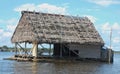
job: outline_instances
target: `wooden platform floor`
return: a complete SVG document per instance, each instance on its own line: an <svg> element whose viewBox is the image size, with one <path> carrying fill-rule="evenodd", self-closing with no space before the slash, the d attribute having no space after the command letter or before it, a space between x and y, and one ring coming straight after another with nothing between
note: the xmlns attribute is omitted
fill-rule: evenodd
<svg viewBox="0 0 120 74"><path fill-rule="evenodd" d="M97 62L95 61L99 62L102 60L98 59L95 59L85 58L71 57L62 57L48 56L40 56L36 58L31 56L19 55L15 55L15 56L8 58L4 58L4 60L14 60L19 61L23 62L21 61L26 62L75 62L88 61L86 62L90 61L94 61Z"/></svg>

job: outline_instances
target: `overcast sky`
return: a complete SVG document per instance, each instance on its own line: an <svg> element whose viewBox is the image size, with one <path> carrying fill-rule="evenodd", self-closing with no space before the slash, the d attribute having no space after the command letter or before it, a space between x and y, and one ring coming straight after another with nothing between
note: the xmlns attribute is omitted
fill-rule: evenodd
<svg viewBox="0 0 120 74"><path fill-rule="evenodd" d="M9 46L13 46L13 44L11 44L11 37L20 18L21 14L20 12L23 10L35 11L42 12L54 13L61 14L71 15L78 16L87 16L94 24L94 25L99 32L105 42L105 46L109 47L110 45L110 30L112 27L112 49L115 50L119 50L120 52L120 0L0 0L0 10L1 8L0 15L0 46L6 45Z"/></svg>

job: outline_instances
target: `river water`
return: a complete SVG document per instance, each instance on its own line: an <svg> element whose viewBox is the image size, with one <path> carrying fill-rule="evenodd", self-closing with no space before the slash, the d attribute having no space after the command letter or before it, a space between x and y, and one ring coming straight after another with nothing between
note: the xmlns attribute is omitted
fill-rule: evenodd
<svg viewBox="0 0 120 74"><path fill-rule="evenodd" d="M49 63L37 62L39 63L35 62L20 62L8 60L3 60L3 58L6 58L14 55L14 53L10 52L0 52L0 74L120 74L120 54L115 54L114 57L114 63L110 64L101 62L90 61L84 62L83 61L75 63L76 62L68 63Z"/></svg>

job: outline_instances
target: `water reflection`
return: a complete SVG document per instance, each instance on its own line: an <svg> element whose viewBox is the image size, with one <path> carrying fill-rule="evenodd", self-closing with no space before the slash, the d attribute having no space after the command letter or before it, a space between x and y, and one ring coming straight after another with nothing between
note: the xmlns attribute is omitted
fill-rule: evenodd
<svg viewBox="0 0 120 74"><path fill-rule="evenodd" d="M37 62L33 62L32 65L32 74L37 74L38 69L37 64L38 66Z"/></svg>
<svg viewBox="0 0 120 74"><path fill-rule="evenodd" d="M98 62L71 62L53 63L37 62L20 62L12 61L4 60L0 60L0 74L119 74L120 72L120 62L119 64L120 58L120 54L116 54L115 57L115 59L113 60L115 60L113 64L110 64Z"/></svg>

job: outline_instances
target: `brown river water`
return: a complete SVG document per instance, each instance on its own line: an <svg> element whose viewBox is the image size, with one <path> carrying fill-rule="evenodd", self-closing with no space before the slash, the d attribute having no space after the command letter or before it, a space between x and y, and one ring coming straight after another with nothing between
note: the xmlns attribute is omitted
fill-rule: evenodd
<svg viewBox="0 0 120 74"><path fill-rule="evenodd" d="M68 62L62 63L64 62L58 63L53 63L37 62L20 62L7 60L3 60L3 58L6 58L11 56L15 54L11 52L0 52L0 74L120 74L120 54L115 54L114 57L114 62L112 64L100 62L90 61L82 62L84 61L77 62L73 62L69 63L71 62L67 63Z"/></svg>

